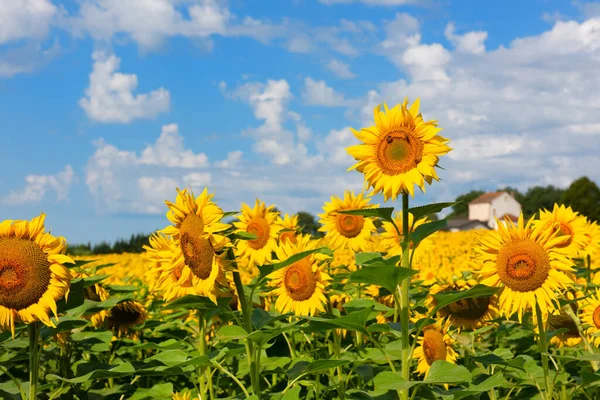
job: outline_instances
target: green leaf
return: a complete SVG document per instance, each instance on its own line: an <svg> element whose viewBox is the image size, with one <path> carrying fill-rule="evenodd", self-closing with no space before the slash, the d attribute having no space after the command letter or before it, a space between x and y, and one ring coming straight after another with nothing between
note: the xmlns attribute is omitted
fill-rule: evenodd
<svg viewBox="0 0 600 400"><path fill-rule="evenodd" d="M460 202L442 202L440 203L436 203L424 205L422 206L412 207L408 209L408 212L412 214L415 221L427 215L437 213L448 207L452 207Z"/></svg>
<svg viewBox="0 0 600 400"><path fill-rule="evenodd" d="M90 322L84 319L61 316L59 322L55 328L49 327L43 327L41 330L41 335L44 340L49 337L57 334L61 332L70 330L82 327L87 325Z"/></svg>
<svg viewBox="0 0 600 400"><path fill-rule="evenodd" d="M162 308L166 310L171 309L181 308L203 310L213 310L218 309L229 310L229 304L230 298L217 298L218 304L213 303L208 297L193 295L187 295L171 302Z"/></svg>
<svg viewBox="0 0 600 400"><path fill-rule="evenodd" d="M398 373L388 371L378 373L373 380L376 391L400 390L409 388L421 382L409 382L405 379Z"/></svg>
<svg viewBox="0 0 600 400"><path fill-rule="evenodd" d="M232 239L249 240L254 240L258 238L258 236L254 234L247 232L242 231L238 231L231 235L232 237Z"/></svg>
<svg viewBox="0 0 600 400"><path fill-rule="evenodd" d="M113 337L113 333L109 331L95 332L89 332L86 331L82 332L75 332L71 334L71 340L88 349L95 352L102 352L109 351L111 342Z"/></svg>
<svg viewBox="0 0 600 400"><path fill-rule="evenodd" d="M103 275L97 275L89 277L83 278L84 283L84 287L87 287L92 286L102 281L111 276L110 274L105 274Z"/></svg>
<svg viewBox="0 0 600 400"><path fill-rule="evenodd" d="M428 374L422 383L433 384L462 383L471 381L471 374L467 368L446 361L436 360L431 366Z"/></svg>
<svg viewBox="0 0 600 400"><path fill-rule="evenodd" d="M159 383L150 388L139 388L135 391L133 395L129 397L129 400L144 400L159 399L163 399L167 400L172 398L173 390L173 383Z"/></svg>
<svg viewBox="0 0 600 400"><path fill-rule="evenodd" d="M303 374L307 374L321 372L349 364L351 362L348 360L316 360L308 365Z"/></svg>
<svg viewBox="0 0 600 400"><path fill-rule="evenodd" d="M146 359L146 361L158 361L166 366L173 366L178 365L188 360L189 357L187 352L177 349L173 350L169 350L163 351L153 356Z"/></svg>
<svg viewBox="0 0 600 400"><path fill-rule="evenodd" d="M524 367L525 359L521 358L509 359L505 359L495 354L490 353L485 355L479 356L475 356L471 357L474 361L482 363L484 366L493 365L498 365L509 366L520 370L525 371Z"/></svg>
<svg viewBox="0 0 600 400"><path fill-rule="evenodd" d="M417 226L411 234L410 238L415 248L419 243L430 235L447 226L447 220L445 219L430 222Z"/></svg>
<svg viewBox="0 0 600 400"><path fill-rule="evenodd" d="M480 383L475 385L471 385L466 389L454 392L454 400L458 400L462 398L467 397L479 393L487 392L497 387L502 386L506 384L506 380L502 373L497 373L491 376L482 375L477 378L483 378L488 377Z"/></svg>
<svg viewBox="0 0 600 400"><path fill-rule="evenodd" d="M342 214L355 215L359 215L365 217L376 217L381 218L388 221L393 222L392 216L394 209L393 207L383 207L381 208L367 208L363 209L351 210L336 211L336 213Z"/></svg>
<svg viewBox="0 0 600 400"><path fill-rule="evenodd" d="M383 287L392 293L396 292L397 285L401 284L402 281L412 275L417 274L417 270L400 267L388 266L371 266L367 267L363 267L350 275L350 282L372 284Z"/></svg>
<svg viewBox="0 0 600 400"><path fill-rule="evenodd" d="M309 327L305 329L308 332L323 331L340 328L360 332L366 335L368 332L365 326L367 321L368 320L372 310L371 308L365 308L358 311L352 312L345 316L337 318L308 317L304 317L310 321Z"/></svg>
<svg viewBox="0 0 600 400"><path fill-rule="evenodd" d="M227 341L243 339L248 336L248 332L240 326L234 325L225 325L220 328L217 332L217 338L222 341L227 342Z"/></svg>
<svg viewBox="0 0 600 400"><path fill-rule="evenodd" d="M294 263L301 260L310 255L316 253L331 254L331 250L326 247L319 248L298 253L290 257L286 260L282 262L274 264L268 265L259 266L260 278L265 277L275 271L293 264Z"/></svg>
<svg viewBox="0 0 600 400"><path fill-rule="evenodd" d="M490 287L480 284L478 284L470 289L465 291L451 292L445 292L432 295L437 302L437 304L430 314L433 315L440 309L450 304L460 300L472 298L489 297L499 292L501 288L494 287Z"/></svg>
<svg viewBox="0 0 600 400"><path fill-rule="evenodd" d="M373 324L368 327L368 331L371 333L382 332L389 332L391 331L391 327L387 324L383 324L377 323L375 324Z"/></svg>
<svg viewBox="0 0 600 400"><path fill-rule="evenodd" d="M65 382L77 384L86 382L90 380L112 378L128 376L133 375L135 372L134 367L129 363L119 364L115 366L113 365L93 363L87 363L77 365L78 372L84 372L90 370L90 372L80 375L70 379L64 378L54 374L46 374L46 380L60 380Z"/></svg>
<svg viewBox="0 0 600 400"><path fill-rule="evenodd" d="M300 394L302 387L299 385L295 385L295 386L287 391L281 398L281 400L296 400L300 399Z"/></svg>
<svg viewBox="0 0 600 400"><path fill-rule="evenodd" d="M362 266L363 265L378 259L382 259L382 254L377 252L361 252L355 254L355 263Z"/></svg>

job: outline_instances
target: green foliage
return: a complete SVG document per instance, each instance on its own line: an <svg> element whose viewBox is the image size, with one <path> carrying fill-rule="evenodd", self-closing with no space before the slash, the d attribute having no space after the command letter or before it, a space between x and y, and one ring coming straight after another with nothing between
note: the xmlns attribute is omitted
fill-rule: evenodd
<svg viewBox="0 0 600 400"><path fill-rule="evenodd" d="M318 231L321 225L317 220L314 215L304 211L297 212L298 218L298 223L301 229L301 233L305 234L309 234L315 237L323 237L324 235L323 233Z"/></svg>
<svg viewBox="0 0 600 400"><path fill-rule="evenodd" d="M478 190L473 190L465 194L458 196L455 201L457 203L452 206L452 212L449 213L448 218L460 217L464 217L468 216L468 204L473 200L485 193L484 191Z"/></svg>
<svg viewBox="0 0 600 400"><path fill-rule="evenodd" d="M572 182L567 190L565 190L561 198L561 202L566 205L569 205L576 211L587 217L593 221L600 221L600 189L597 184L586 177L582 177Z"/></svg>
<svg viewBox="0 0 600 400"><path fill-rule="evenodd" d="M554 204L562 204L561 199L564 191L563 190L552 185L546 186L535 186L528 189L521 202L523 212L526 217L530 217L537 213L541 209L552 210Z"/></svg>

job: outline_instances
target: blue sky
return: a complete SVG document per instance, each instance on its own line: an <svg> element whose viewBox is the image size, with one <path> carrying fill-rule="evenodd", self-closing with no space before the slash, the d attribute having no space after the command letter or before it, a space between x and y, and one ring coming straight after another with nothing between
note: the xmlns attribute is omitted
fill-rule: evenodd
<svg viewBox="0 0 600 400"><path fill-rule="evenodd" d="M491 190L507 185L519 188L551 184L564 187L583 174L600 181L600 73L600 2L536 0L522 1L298 0L76 0L0 0L0 219L30 219L44 210L49 228L73 243L110 241L139 232L150 232L166 225L164 200L176 198L175 186L200 190L206 185L225 210L239 209L241 202L252 203L257 197L289 213L305 210L317 214L331 195L342 195L344 189L361 190L363 175L345 170L354 163L343 149L356 143L349 129L372 125L372 108L385 101L392 104L420 96L424 118L438 120L455 151L442 159L441 181L415 196L414 204L450 200L471 189Z"/></svg>

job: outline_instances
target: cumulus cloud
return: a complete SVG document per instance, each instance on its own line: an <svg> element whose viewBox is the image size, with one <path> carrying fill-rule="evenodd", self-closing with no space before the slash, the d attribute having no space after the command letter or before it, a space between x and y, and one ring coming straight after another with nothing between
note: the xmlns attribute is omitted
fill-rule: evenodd
<svg viewBox="0 0 600 400"><path fill-rule="evenodd" d="M239 163L242 157L243 153L242 151L236 150L238 151L234 151L228 152L227 158L224 160L219 161L215 162L215 166L219 167L220 168L235 168Z"/></svg>
<svg viewBox="0 0 600 400"><path fill-rule="evenodd" d="M49 193L54 193L57 202L68 202L69 198L69 191L75 175L71 165L66 165L64 170L52 175L38 175L32 174L25 177L25 185L22 189L11 192L0 200L0 203L14 205L18 205L28 203L38 203L45 199Z"/></svg>
<svg viewBox="0 0 600 400"><path fill-rule="evenodd" d="M108 55L97 50L91 55L94 61L93 70L90 76L90 83L85 92L85 96L79 100L79 104L91 120L103 123L129 123L136 119L143 119L152 118L161 113L169 110L170 100L170 92L162 87L148 93L135 94L138 84L137 75L117 72L120 66L120 59L114 55Z"/></svg>
<svg viewBox="0 0 600 400"><path fill-rule="evenodd" d="M324 80L315 80L309 77L306 77L304 83L304 89L302 93L302 97L306 105L336 107L342 106L346 104L346 102L343 95L337 92L331 87L328 86Z"/></svg>
<svg viewBox="0 0 600 400"><path fill-rule="evenodd" d="M155 165L173 168L175 167L182 168L200 168L208 165L208 158L205 153L196 154L190 150L184 149L183 137L179 135L178 124L170 124L162 127L162 131L160 136L156 141L154 145L147 146L143 151L139 160L140 164Z"/></svg>
<svg viewBox="0 0 600 400"><path fill-rule="evenodd" d="M48 0L0 0L0 44L23 39L44 39L48 33L51 24L58 12L58 8Z"/></svg>
<svg viewBox="0 0 600 400"><path fill-rule="evenodd" d="M342 79L352 79L357 76L350 70L349 64L343 62L337 59L332 59L326 64L326 68L338 77Z"/></svg>
<svg viewBox="0 0 600 400"><path fill-rule="evenodd" d="M21 73L31 73L52 60L63 51L57 39L50 47L46 48L39 43L29 42L17 47L9 47L0 51L0 77L8 78Z"/></svg>
<svg viewBox="0 0 600 400"><path fill-rule="evenodd" d="M455 27L454 23L448 23L445 29L445 36L455 47L457 52L461 52L475 54L481 54L486 51L484 43L488 35L486 31L474 31L468 32L462 35L455 34Z"/></svg>

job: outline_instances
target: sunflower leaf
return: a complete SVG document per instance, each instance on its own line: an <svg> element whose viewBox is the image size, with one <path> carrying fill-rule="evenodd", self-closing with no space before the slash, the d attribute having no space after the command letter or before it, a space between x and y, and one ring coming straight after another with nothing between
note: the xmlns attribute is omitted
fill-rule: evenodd
<svg viewBox="0 0 600 400"><path fill-rule="evenodd" d="M441 229L445 228L447 225L447 219L441 219L441 220L430 222L420 225L411 233L410 238L415 248L423 240L427 237Z"/></svg>
<svg viewBox="0 0 600 400"><path fill-rule="evenodd" d="M336 213L342 214L355 215L359 215L365 217L377 217L388 221L393 222L392 216L394 209L393 207L383 207L381 208L370 208L351 210L336 211Z"/></svg>
<svg viewBox="0 0 600 400"><path fill-rule="evenodd" d="M259 279L265 277L270 274L282 268L284 268L296 262L301 260L310 255L316 253L321 253L327 255L331 255L331 250L327 247L322 247L320 248L314 249L301 252L290 257L286 260L275 264L270 264L259 266L260 275Z"/></svg>
<svg viewBox="0 0 600 400"><path fill-rule="evenodd" d="M431 311L430 315L434 315L438 310L448 305L463 299L489 297L499 292L502 288L490 287L480 284L478 284L468 290L464 291L439 293L434 295L433 296L437 303L436 307Z"/></svg>
<svg viewBox="0 0 600 400"><path fill-rule="evenodd" d="M249 240L254 240L258 238L258 236L252 233L241 231L240 231L233 233L231 236L232 239Z"/></svg>
<svg viewBox="0 0 600 400"><path fill-rule="evenodd" d="M424 205L422 206L412 207L408 209L408 212L412 214L415 221L427 215L437 213L442 211L444 209L453 206L461 202L442 202L440 203L436 203Z"/></svg>
<svg viewBox="0 0 600 400"><path fill-rule="evenodd" d="M368 331L365 326L369 318L372 311L372 307L368 307L348 314L344 316L335 318L311 317L303 317L310 321L308 328L304 329L308 332L323 331L340 328L360 332L368 336Z"/></svg>
<svg viewBox="0 0 600 400"><path fill-rule="evenodd" d="M246 338L248 336L248 332L241 327L236 325L225 325L220 328L217 332L217 338L221 341L225 342L233 340L237 340Z"/></svg>
<svg viewBox="0 0 600 400"><path fill-rule="evenodd" d="M433 384L462 383L467 382L471 382L471 374L467 368L442 360L436 360L432 364L428 374L422 383Z"/></svg>
<svg viewBox="0 0 600 400"><path fill-rule="evenodd" d="M417 270L387 265L380 266L376 266L364 267L357 271L353 272L350 276L350 280L355 283L361 283L372 284L383 287L392 293L396 292L396 287L405 279L417 273Z"/></svg>

